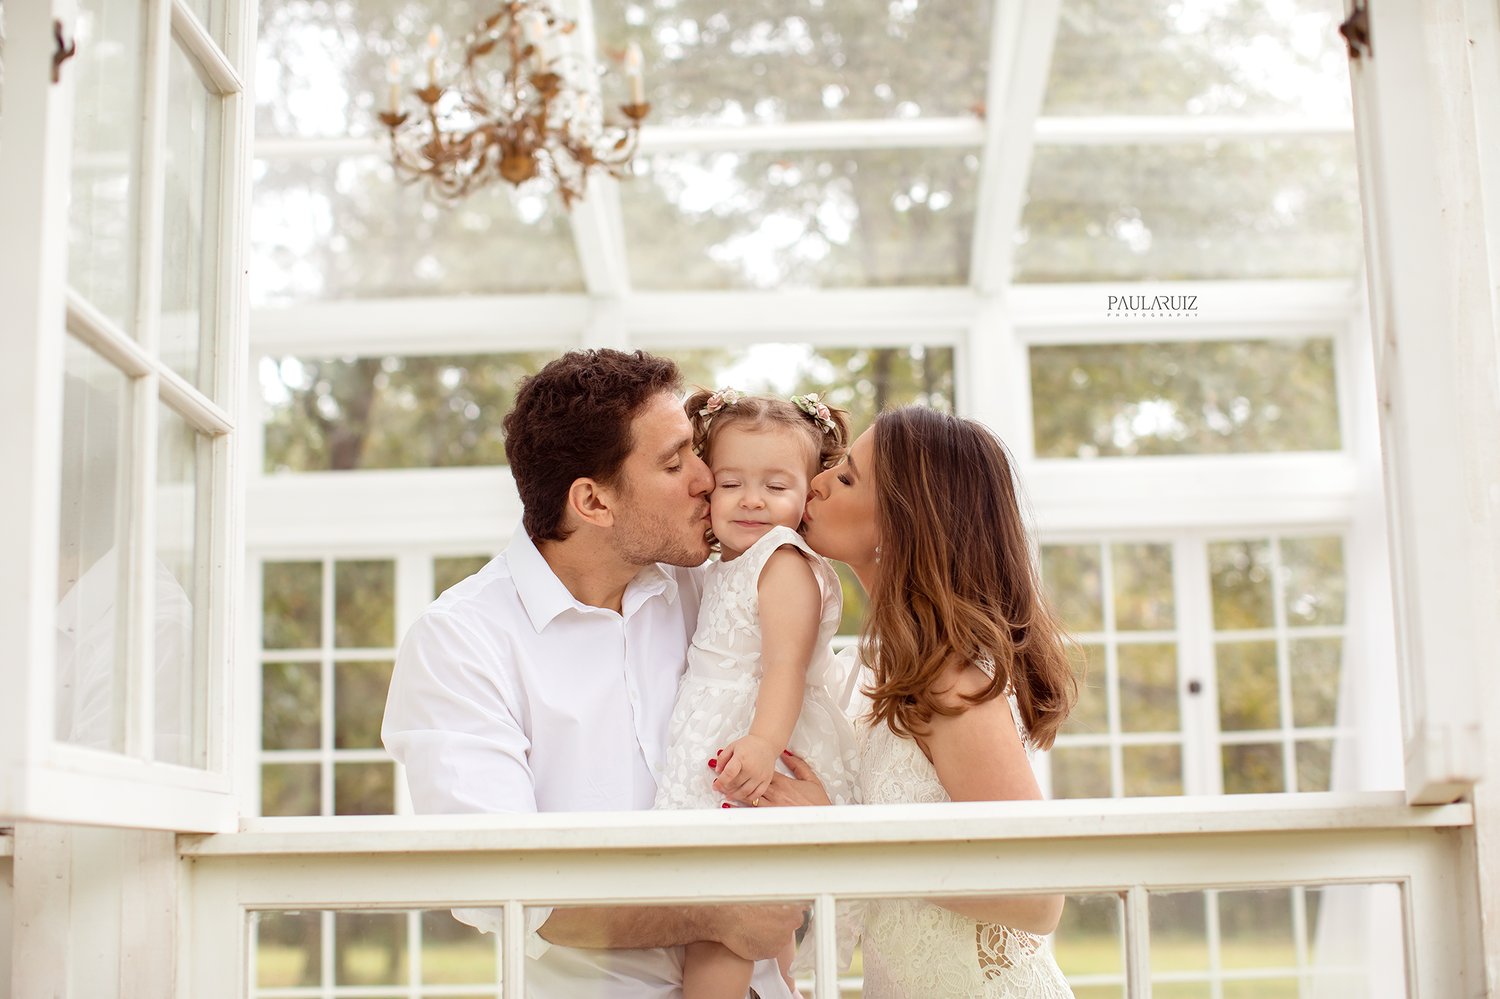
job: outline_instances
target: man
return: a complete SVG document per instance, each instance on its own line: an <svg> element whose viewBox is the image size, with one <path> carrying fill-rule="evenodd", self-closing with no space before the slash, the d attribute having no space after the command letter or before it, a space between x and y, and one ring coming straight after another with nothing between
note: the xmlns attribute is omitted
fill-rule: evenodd
<svg viewBox="0 0 1500 999"><path fill-rule="evenodd" d="M691 449L691 429L678 398L679 375L672 361L643 354L600 350L565 354L523 382L505 425L506 452L524 507L523 523L507 551L435 601L408 632L397 658L382 731L385 747L405 766L414 807L423 813L633 810L652 807L675 694L698 609L708 512L712 475ZM527 994L544 999L653 999L680 996L682 943L716 939L745 957L759 960L752 987L764 999L788 995L771 957L801 922L794 906L539 910L529 918ZM490 932L499 926L495 913L460 909L460 918Z"/></svg>

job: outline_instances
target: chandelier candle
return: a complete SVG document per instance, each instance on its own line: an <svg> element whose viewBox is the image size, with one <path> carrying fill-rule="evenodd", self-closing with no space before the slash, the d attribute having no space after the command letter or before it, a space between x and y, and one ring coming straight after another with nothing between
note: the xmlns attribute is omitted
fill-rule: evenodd
<svg viewBox="0 0 1500 999"><path fill-rule="evenodd" d="M576 30L576 23L557 14L546 0L505 0L466 37L462 62L450 80L442 79L442 32L435 26L426 39L427 82L414 92L422 106L416 115L401 108L400 63L390 63L390 107L378 116L389 131L393 166L404 182L425 181L433 195L451 202L497 180L548 185L560 195L566 209L584 195L589 173L597 169L617 178L626 177L638 146L640 122L650 113L643 82L643 58L639 45L631 43L623 59L630 101L618 107L622 120L607 120L592 57L564 41Z"/></svg>

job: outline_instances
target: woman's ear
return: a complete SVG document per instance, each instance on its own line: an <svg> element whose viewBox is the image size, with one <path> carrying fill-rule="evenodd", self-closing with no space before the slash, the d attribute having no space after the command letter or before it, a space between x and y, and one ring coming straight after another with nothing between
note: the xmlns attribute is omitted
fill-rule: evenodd
<svg viewBox="0 0 1500 999"><path fill-rule="evenodd" d="M606 528L613 526L613 503L615 498L610 491L591 478L578 478L572 483L567 494L566 515L577 523Z"/></svg>

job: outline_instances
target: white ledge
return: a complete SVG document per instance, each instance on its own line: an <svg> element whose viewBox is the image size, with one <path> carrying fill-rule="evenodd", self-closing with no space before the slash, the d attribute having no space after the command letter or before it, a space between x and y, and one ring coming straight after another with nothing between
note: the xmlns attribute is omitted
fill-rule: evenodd
<svg viewBox="0 0 1500 999"><path fill-rule="evenodd" d="M1474 813L1468 803L1412 808L1399 791L1284 795L1248 795L1209 799L1149 798L1039 802L1004 802L719 811L549 813L538 814L279 818L246 818L239 833L179 837L179 852L186 857L286 855L579 851L720 848L728 845L774 847L785 846L1120 838L1239 833L1347 832L1472 826Z"/></svg>

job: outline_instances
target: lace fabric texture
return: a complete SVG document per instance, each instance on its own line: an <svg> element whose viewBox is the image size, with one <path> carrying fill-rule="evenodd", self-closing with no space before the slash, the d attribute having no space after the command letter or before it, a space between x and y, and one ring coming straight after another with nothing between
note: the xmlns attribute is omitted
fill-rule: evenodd
<svg viewBox="0 0 1500 999"><path fill-rule="evenodd" d="M881 899L865 903L863 944L864 966L864 996L868 999L916 999L930 997L986 999L1073 999L1073 993L1041 937L997 924L978 922L926 901L911 899ZM859 796L867 804L940 802L951 801L916 741L898 737L883 723L860 727Z"/></svg>
<svg viewBox="0 0 1500 999"><path fill-rule="evenodd" d="M749 731L762 672L758 582L766 561L780 546L793 545L809 557L821 589L820 624L801 709L788 749L812 765L836 805L854 801L854 772L858 751L853 728L839 703L847 665L835 660L829 642L838 629L842 604L841 587L832 566L811 550L797 533L785 527L775 527L735 560L710 566L696 628L670 723L668 748L655 805L659 809L719 808L723 798L710 787L714 774L705 764L721 748Z"/></svg>

